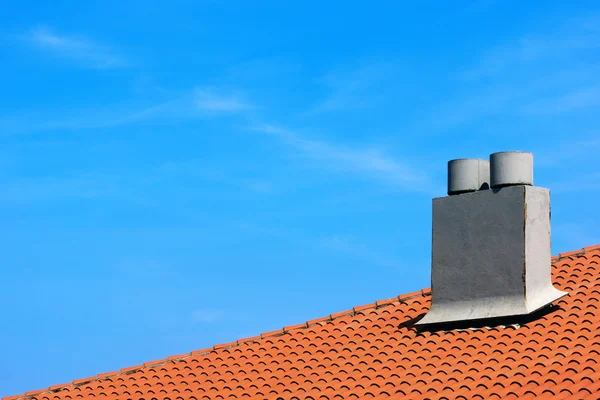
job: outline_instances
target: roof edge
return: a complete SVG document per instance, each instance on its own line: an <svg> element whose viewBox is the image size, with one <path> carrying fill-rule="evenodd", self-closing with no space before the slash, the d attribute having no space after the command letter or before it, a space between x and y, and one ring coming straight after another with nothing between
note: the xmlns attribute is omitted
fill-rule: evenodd
<svg viewBox="0 0 600 400"><path fill-rule="evenodd" d="M586 254L586 253L600 250L600 244L596 245L584 247L582 249L569 252L561 253L558 255L551 258L552 262L560 261L561 260L567 258L572 258L579 257Z"/></svg>
<svg viewBox="0 0 600 400"><path fill-rule="evenodd" d="M51 386L47 388L27 392L19 395L3 397L2 400L29 400L43 394L53 394L65 389L95 382L103 381L121 375L129 375L147 368L154 368L168 363L172 363L192 357L204 356L218 350L236 347L246 343L256 342L270 338L280 336L298 330L307 329L318 324L325 324L344 316L353 315L368 310L387 306L397 302L402 303L415 298L431 296L431 288L425 288L418 291L360 306L356 306L351 309L331 314L325 317L309 320L304 323L290 326L286 326L281 329L227 343L219 344L203 349L192 351L188 353L172 356L158 360L146 362L141 365L123 368L118 371L103 373L87 378L77 379L68 383ZM551 258L552 263L568 258L578 258L590 252L600 251L600 244L569 252L561 253Z"/></svg>
<svg viewBox="0 0 600 400"><path fill-rule="evenodd" d="M378 301L339 312L320 318L309 320L304 323L290 326L286 326L281 329L260 334L256 336L240 339L233 342L219 344L206 348L149 362L146 362L141 365L123 368L118 371L103 373L91 377L78 379L71 382L52 386L42 389L27 392L23 394L13 396L3 397L2 400L27 400L34 399L39 395L56 393L67 388L75 387L90 383L104 381L122 375L129 375L147 368L153 368L172 363L192 357L204 356L218 350L236 347L246 343L258 342L269 338L276 337L295 331L306 329L319 324L326 324L345 316L358 314L367 310L380 308L396 303L403 303L414 298L430 296L432 291L428 288L425 288L418 291L409 293L391 298Z"/></svg>

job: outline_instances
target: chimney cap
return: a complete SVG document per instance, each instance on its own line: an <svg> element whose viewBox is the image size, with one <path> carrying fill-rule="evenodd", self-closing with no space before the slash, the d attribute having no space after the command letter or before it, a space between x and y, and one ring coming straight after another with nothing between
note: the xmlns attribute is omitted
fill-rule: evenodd
<svg viewBox="0 0 600 400"><path fill-rule="evenodd" d="M448 161L448 194L453 195L481 190L484 189L489 189L490 169L490 165L488 160L476 158L461 158Z"/></svg>
<svg viewBox="0 0 600 400"><path fill-rule="evenodd" d="M494 153L490 155L490 182L492 188L499 188L507 186L522 185L533 185L533 154L529 152L519 151L504 151Z"/></svg>
<svg viewBox="0 0 600 400"><path fill-rule="evenodd" d="M532 152L517 150L508 150L510 151L505 151L495 152L491 154L491 156L495 155L508 153L509 154L517 154L522 153L532 155Z"/></svg>

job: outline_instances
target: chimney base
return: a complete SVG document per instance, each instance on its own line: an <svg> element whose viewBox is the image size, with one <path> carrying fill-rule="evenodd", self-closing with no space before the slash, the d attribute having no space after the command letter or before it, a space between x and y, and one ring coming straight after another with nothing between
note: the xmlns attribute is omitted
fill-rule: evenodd
<svg viewBox="0 0 600 400"><path fill-rule="evenodd" d="M432 306L427 314L417 325L501 317L529 314L549 304L567 294L554 288L551 281L550 206L550 190L533 186L520 185L433 199L432 266Z"/></svg>
<svg viewBox="0 0 600 400"><path fill-rule="evenodd" d="M527 302L522 296L517 296L494 298L489 298L482 300L466 301L432 305L425 317L418 321L415 325L423 325L495 318L530 314L544 307L568 294L551 287L543 293L538 293L535 300Z"/></svg>

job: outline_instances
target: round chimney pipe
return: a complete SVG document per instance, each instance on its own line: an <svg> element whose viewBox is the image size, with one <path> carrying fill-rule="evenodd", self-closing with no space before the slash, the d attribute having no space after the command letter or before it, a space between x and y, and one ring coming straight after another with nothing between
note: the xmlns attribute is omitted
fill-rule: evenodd
<svg viewBox="0 0 600 400"><path fill-rule="evenodd" d="M499 188L507 186L522 185L533 185L533 154L529 152L515 151L501 152L490 154L490 175L492 188Z"/></svg>
<svg viewBox="0 0 600 400"><path fill-rule="evenodd" d="M454 195L482 190L489 189L490 173L490 164L487 160L475 158L465 158L452 160L448 162L448 195Z"/></svg>

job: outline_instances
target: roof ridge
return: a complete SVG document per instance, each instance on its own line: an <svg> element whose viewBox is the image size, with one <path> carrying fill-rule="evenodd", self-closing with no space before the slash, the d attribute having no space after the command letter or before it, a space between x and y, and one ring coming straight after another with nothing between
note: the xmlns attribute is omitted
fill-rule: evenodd
<svg viewBox="0 0 600 400"><path fill-rule="evenodd" d="M71 382L52 386L43 389L31 391L18 395L5 397L1 400L17 400L28 399L47 393L53 394L68 388L77 387L86 384L103 381L117 376L128 375L141 371L147 368L153 368L192 357L207 355L214 351L236 347L246 343L251 343L282 335L296 330L307 329L314 325L328 323L341 317L357 314L367 310L380 308L397 302L404 303L408 300L420 297L431 296L431 288L425 288L420 290L391 298L377 301L372 303L328 315L324 317L306 321L305 323L284 327L278 330L263 333L256 336L239 339L233 342L218 344L207 348L148 362L135 366L123 368L117 371L99 374L95 376L75 380ZM575 258L580 257L590 252L600 252L600 244L569 252L561 253L551 258L552 263L568 258Z"/></svg>
<svg viewBox="0 0 600 400"><path fill-rule="evenodd" d="M75 387L90 383L103 381L117 376L133 374L146 368L153 368L170 363L180 361L192 357L207 355L214 351L236 347L246 343L250 343L282 335L296 330L307 329L318 324L327 323L342 317L350 315L354 315L370 309L375 309L395 303L403 303L414 298L430 296L431 292L430 288L423 288L421 290L378 301L361 306L356 306L351 309L331 314L325 317L309 320L304 323L290 326L285 326L281 329L269 332L262 333L256 336L239 339L233 342L219 344L206 348L153 361L148 362L135 366L123 368L117 371L99 374L95 376L73 380L72 382L60 384L14 396L3 397L2 400L11 400L30 399L36 396L47 393L53 394L68 388Z"/></svg>
<svg viewBox="0 0 600 400"><path fill-rule="evenodd" d="M552 257L551 260L552 262L556 262L561 260L567 258L579 257L586 254L590 252L599 251L600 251L600 244L596 244L598 245L593 245L584 247L579 250L568 252L561 253L556 256Z"/></svg>

